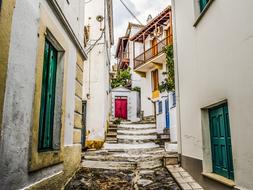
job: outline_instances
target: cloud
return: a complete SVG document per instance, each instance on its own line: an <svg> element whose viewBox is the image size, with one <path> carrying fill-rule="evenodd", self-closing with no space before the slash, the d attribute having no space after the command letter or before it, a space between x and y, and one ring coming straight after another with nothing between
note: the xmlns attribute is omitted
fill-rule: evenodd
<svg viewBox="0 0 253 190"><path fill-rule="evenodd" d="M143 24L146 24L146 20L149 14L151 14L153 18L158 15L161 11L171 4L171 0L152 0L154 1L148 0L123 0L127 5L129 8ZM131 22L138 23L131 15L121 3L120 0L113 0L114 6L113 4L114 10L114 25L115 41L115 45L117 44L118 38L125 35L125 32L127 28L128 22ZM113 55L115 52L115 48L113 48Z"/></svg>

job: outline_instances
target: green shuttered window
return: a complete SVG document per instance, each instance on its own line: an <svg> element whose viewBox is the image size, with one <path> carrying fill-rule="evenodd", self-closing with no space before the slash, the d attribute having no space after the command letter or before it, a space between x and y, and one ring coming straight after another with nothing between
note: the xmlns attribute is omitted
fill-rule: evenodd
<svg viewBox="0 0 253 190"><path fill-rule="evenodd" d="M200 12L202 12L206 6L208 4L209 0L199 0L200 8Z"/></svg>
<svg viewBox="0 0 253 190"><path fill-rule="evenodd" d="M47 40L46 39L45 45L44 56L43 73L42 82L41 101L40 110L39 131L39 148L38 146L39 151L53 150L53 135L54 117L55 95L56 82L57 60L57 51L51 43Z"/></svg>
<svg viewBox="0 0 253 190"><path fill-rule="evenodd" d="M213 164L213 172L230 179L234 179L233 160L232 155L231 136L230 134L229 117L227 104L224 104L209 110L210 127L212 156Z"/></svg>

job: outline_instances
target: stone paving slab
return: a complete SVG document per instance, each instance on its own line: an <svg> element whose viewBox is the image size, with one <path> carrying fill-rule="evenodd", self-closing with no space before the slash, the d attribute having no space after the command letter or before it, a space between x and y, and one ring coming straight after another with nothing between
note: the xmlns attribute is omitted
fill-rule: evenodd
<svg viewBox="0 0 253 190"><path fill-rule="evenodd" d="M179 185L180 186L182 190L205 190L190 176L191 175L187 172L181 167L177 165L170 165L166 166L168 170Z"/></svg>
<svg viewBox="0 0 253 190"><path fill-rule="evenodd" d="M161 167L154 170L113 170L93 169L83 168L79 170L76 174L65 187L65 190L181 190L177 184L169 173L166 168Z"/></svg>

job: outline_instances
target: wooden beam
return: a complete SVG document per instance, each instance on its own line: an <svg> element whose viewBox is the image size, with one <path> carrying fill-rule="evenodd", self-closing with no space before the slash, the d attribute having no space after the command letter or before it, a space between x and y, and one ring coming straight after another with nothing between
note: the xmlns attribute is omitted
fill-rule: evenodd
<svg viewBox="0 0 253 190"><path fill-rule="evenodd" d="M152 64L156 67L161 70L162 68L163 70L163 64L155 62L152 62Z"/></svg>
<svg viewBox="0 0 253 190"><path fill-rule="evenodd" d="M135 73L136 73L141 76L141 77L146 78L146 73L145 72L135 71Z"/></svg>

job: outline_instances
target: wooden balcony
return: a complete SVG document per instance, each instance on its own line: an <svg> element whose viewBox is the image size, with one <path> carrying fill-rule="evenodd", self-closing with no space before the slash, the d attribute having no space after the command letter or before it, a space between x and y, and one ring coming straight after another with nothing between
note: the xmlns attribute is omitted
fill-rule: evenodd
<svg viewBox="0 0 253 190"><path fill-rule="evenodd" d="M166 60L166 56L164 52L164 48L168 45L172 44L172 35L170 36L168 36L162 40L158 42L158 43L134 58L134 70L138 72L145 72L150 69L152 65L161 64L163 64Z"/></svg>
<svg viewBox="0 0 253 190"><path fill-rule="evenodd" d="M119 65L120 69L126 69L129 65L129 53L127 52L123 52L120 57L119 61Z"/></svg>

